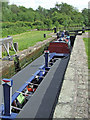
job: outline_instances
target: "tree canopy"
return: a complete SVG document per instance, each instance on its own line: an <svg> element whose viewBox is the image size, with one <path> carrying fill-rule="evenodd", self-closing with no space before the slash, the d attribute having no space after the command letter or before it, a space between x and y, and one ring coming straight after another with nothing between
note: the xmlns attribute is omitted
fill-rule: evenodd
<svg viewBox="0 0 90 120"><path fill-rule="evenodd" d="M15 22L19 21L32 22L33 25L46 26L48 28L52 27L52 25L55 26L61 26L59 25L68 26L72 26L73 24L82 25L83 25L83 24L87 26L89 25L89 21L88 19L89 15L88 12L90 9L83 8L82 12L80 12L75 8L73 6L69 5L66 3L62 3L60 4L56 3L55 7L50 9L46 9L40 6L35 10L34 10L31 8L26 8L23 6L21 6L17 7L19 6L12 4L14 5L10 5L6 2L2 2L2 22Z"/></svg>

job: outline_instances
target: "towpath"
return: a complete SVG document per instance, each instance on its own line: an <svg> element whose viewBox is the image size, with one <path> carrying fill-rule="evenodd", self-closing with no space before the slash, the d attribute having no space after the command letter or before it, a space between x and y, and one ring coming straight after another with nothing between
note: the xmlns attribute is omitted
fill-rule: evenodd
<svg viewBox="0 0 90 120"><path fill-rule="evenodd" d="M59 96L58 100L54 113L53 118L89 118L89 116L88 112L90 112L89 108L90 102L88 99L88 73L87 56L85 50L85 46L83 41L83 37L88 37L88 33L84 33L84 34L80 36L78 35L76 38L73 49L71 55L67 70L65 75L64 80L62 87L61 92Z"/></svg>

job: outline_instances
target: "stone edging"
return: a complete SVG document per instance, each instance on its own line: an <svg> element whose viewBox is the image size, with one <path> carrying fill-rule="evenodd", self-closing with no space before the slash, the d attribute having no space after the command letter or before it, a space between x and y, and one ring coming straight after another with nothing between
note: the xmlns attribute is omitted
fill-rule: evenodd
<svg viewBox="0 0 90 120"><path fill-rule="evenodd" d="M53 118L88 118L88 71L87 58L85 50L85 46L83 40L84 33L82 36L78 36L76 37L73 49L71 55L67 70L65 75L63 84L60 95L59 96L57 105L55 109Z"/></svg>

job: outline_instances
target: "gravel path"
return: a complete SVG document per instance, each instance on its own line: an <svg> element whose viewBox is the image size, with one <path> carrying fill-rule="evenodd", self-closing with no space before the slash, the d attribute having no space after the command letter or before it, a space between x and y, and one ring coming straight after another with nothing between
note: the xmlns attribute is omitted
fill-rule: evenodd
<svg viewBox="0 0 90 120"><path fill-rule="evenodd" d="M58 102L55 109L54 113L53 118L88 118L88 87L88 72L87 57L85 52L85 48L83 40L83 37L88 37L88 34L86 33L81 36L77 36L76 38L72 52L68 66L65 76L61 92L58 99Z"/></svg>

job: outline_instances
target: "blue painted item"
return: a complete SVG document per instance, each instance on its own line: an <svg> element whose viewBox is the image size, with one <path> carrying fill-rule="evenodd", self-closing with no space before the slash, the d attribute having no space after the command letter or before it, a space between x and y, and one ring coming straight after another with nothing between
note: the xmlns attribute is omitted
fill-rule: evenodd
<svg viewBox="0 0 90 120"><path fill-rule="evenodd" d="M34 75L26 81L25 82L23 85L24 86L21 86L12 96L12 100L10 104L10 98L11 100L10 95L10 88L11 88L13 84L13 80L9 79L4 79L3 78L2 83L4 90L4 104L0 106L0 112L2 108L2 112L0 114L0 118L11 119L13 118L14 120L18 114L19 113L13 113L15 112L11 111L11 104L13 104L13 102L17 100L17 97L21 94L23 90L25 90L30 83L35 79L36 79L36 75L37 76L39 81L42 81L43 78L46 73L50 68L49 66L48 68L48 63L51 62L51 64L53 60L51 60L55 57L61 57L68 56L68 54L62 53L58 53L54 52L49 54L49 51L48 50L44 52L45 54L45 64L38 68L40 69L34 73ZM66 42L64 41L53 41L57 43L57 42L59 43ZM64 36L64 32L63 31L62 36ZM18 107L15 109L19 109ZM69 40L69 35L68 38ZM23 108L22 106L21 109ZM24 101L23 102L24 104Z"/></svg>
<svg viewBox="0 0 90 120"><path fill-rule="evenodd" d="M44 54L45 52L45 68L48 68L48 61L49 51L45 51Z"/></svg>
<svg viewBox="0 0 90 120"><path fill-rule="evenodd" d="M65 33L63 32L62 31L61 37L64 37Z"/></svg>
<svg viewBox="0 0 90 120"><path fill-rule="evenodd" d="M3 87L4 101L4 115L9 116L10 116L11 112L11 108L9 107L11 107L11 103L10 98L11 100L10 96L11 98L10 92L11 92L10 88L11 88L13 84L13 80L9 79L3 79L2 82Z"/></svg>

